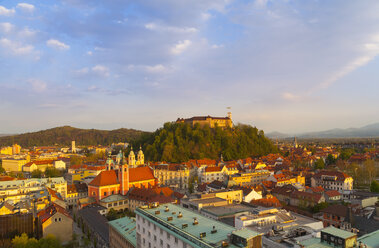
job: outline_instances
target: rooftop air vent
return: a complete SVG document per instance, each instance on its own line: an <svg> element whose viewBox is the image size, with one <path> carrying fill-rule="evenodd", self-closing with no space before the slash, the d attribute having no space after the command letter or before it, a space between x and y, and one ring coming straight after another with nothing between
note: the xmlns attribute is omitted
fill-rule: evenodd
<svg viewBox="0 0 379 248"><path fill-rule="evenodd" d="M171 216L169 217L167 217L167 221L172 221L173 219L173 217Z"/></svg>
<svg viewBox="0 0 379 248"><path fill-rule="evenodd" d="M172 212L172 215L175 215L176 213L177 212Z"/></svg>
<svg viewBox="0 0 379 248"><path fill-rule="evenodd" d="M155 215L161 214L160 213L159 209L158 211L155 211Z"/></svg>
<svg viewBox="0 0 379 248"><path fill-rule="evenodd" d="M222 243L222 247L228 247L229 246L228 242L224 241Z"/></svg>
<svg viewBox="0 0 379 248"><path fill-rule="evenodd" d="M167 205L164 211L167 212L169 211L169 209Z"/></svg>
<svg viewBox="0 0 379 248"><path fill-rule="evenodd" d="M212 231L211 229L211 234L217 233L217 230L215 226L214 225Z"/></svg>
<svg viewBox="0 0 379 248"><path fill-rule="evenodd" d="M202 232L204 233L200 233L200 238L206 237L206 232Z"/></svg>
<svg viewBox="0 0 379 248"><path fill-rule="evenodd" d="M182 224L182 229L186 228L187 226L188 228L188 224Z"/></svg>
<svg viewBox="0 0 379 248"><path fill-rule="evenodd" d="M181 212L180 211L177 217L180 218L183 216Z"/></svg>
<svg viewBox="0 0 379 248"><path fill-rule="evenodd" d="M198 223L198 221L196 217L194 217L193 225L197 225Z"/></svg>

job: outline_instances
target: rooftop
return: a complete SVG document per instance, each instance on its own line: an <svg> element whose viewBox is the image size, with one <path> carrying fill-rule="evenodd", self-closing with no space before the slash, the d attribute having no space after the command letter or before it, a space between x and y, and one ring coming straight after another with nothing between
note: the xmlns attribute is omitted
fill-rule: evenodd
<svg viewBox="0 0 379 248"><path fill-rule="evenodd" d="M369 247L379 247L379 230L376 231L368 234L367 234L359 238L358 237L358 241L362 242L363 243Z"/></svg>
<svg viewBox="0 0 379 248"><path fill-rule="evenodd" d="M165 204L154 208L139 208L136 210L136 214L145 216L154 222L158 223L174 235L181 239L185 239L191 241L193 247L214 247L221 244L222 242L227 240L227 236L237 229L214 220L210 219L181 207L171 204ZM242 234L251 234L257 237L258 233L254 232L244 232ZM195 219L197 220L198 224L193 224ZM180 212L183 217L177 217ZM206 234L201 239L200 234ZM172 220L168 221L168 217L172 217ZM170 210L165 212L166 207ZM212 230L217 230L216 232L212 232Z"/></svg>
<svg viewBox="0 0 379 248"><path fill-rule="evenodd" d="M107 203L112 202L123 200L127 199L125 198L127 197L122 195L116 194L115 195L111 195L107 197L102 199L101 202Z"/></svg>
<svg viewBox="0 0 379 248"><path fill-rule="evenodd" d="M123 218L118 219L108 222L109 225L121 235L131 243L135 247L137 247L136 240L136 222L134 218L125 217Z"/></svg>
<svg viewBox="0 0 379 248"><path fill-rule="evenodd" d="M325 228L322 230L321 231L325 233L331 234L331 235L345 239L350 238L356 236L356 234L340 229L336 228L332 226L328 226L330 227Z"/></svg>

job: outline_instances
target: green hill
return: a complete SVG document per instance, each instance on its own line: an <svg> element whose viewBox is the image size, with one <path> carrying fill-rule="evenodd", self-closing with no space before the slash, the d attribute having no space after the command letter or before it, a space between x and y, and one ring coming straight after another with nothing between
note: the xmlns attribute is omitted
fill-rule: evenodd
<svg viewBox="0 0 379 248"><path fill-rule="evenodd" d="M151 161L183 162L192 159L200 159L205 158L218 159L222 153L224 160L244 158L251 156L262 156L273 152L277 152L277 148L272 144L270 140L265 137L263 132L252 126L240 124L231 129L230 128L224 129L218 127L214 128L206 126L195 125L193 128L190 124L180 123L165 123L163 127L157 130L153 133L147 133L142 135L140 139L133 143L136 146L143 144L146 160Z"/></svg>
<svg viewBox="0 0 379 248"><path fill-rule="evenodd" d="M13 145L15 142L23 147L55 145L55 144L62 145L71 145L71 141L75 140L77 145L109 145L118 142L130 142L140 137L145 132L137 130L121 128L116 130L111 130L81 129L68 126L64 126L40 131L10 136L0 137L0 146Z"/></svg>

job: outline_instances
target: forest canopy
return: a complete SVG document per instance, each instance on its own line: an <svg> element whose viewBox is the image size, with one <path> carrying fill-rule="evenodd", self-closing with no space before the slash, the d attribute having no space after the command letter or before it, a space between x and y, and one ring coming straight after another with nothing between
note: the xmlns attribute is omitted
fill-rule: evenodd
<svg viewBox="0 0 379 248"><path fill-rule="evenodd" d="M186 123L165 123L163 127L152 133L146 133L142 135L140 139L133 142L136 147L142 144L145 152L145 158L149 161L183 162L192 159L200 159L204 158L219 159L222 153L224 160L230 160L244 158L252 156L261 156L278 151L269 139L265 137L263 131L249 125L239 124L231 128L222 128L218 127L212 128L206 125L202 126L198 124L193 126Z"/></svg>

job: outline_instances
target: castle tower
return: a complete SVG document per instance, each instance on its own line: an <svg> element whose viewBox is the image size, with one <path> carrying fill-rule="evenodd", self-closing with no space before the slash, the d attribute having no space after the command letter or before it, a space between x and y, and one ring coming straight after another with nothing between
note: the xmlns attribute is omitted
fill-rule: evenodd
<svg viewBox="0 0 379 248"><path fill-rule="evenodd" d="M140 149L137 155L137 160L136 165L143 165L144 163L144 154L140 145Z"/></svg>
<svg viewBox="0 0 379 248"><path fill-rule="evenodd" d="M133 147L131 147L131 150L128 157L128 165L132 167L132 168L136 165L136 161L134 152L133 151Z"/></svg>

